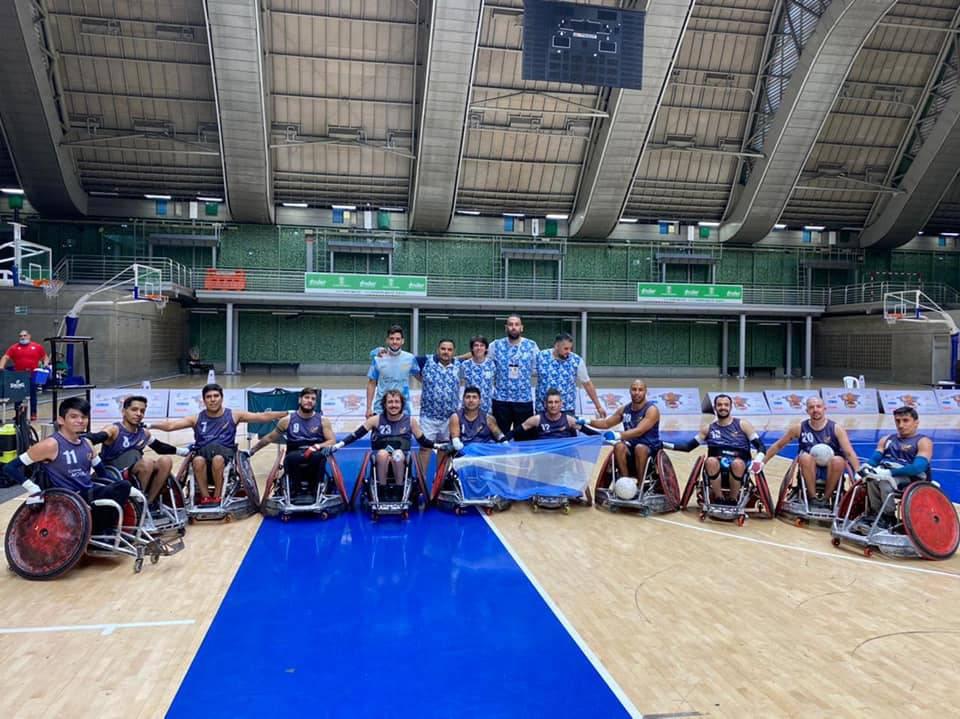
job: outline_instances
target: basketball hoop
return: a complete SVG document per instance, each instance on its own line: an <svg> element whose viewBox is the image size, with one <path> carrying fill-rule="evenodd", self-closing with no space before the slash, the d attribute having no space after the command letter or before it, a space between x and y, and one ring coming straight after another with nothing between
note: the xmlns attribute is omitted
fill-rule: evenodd
<svg viewBox="0 0 960 719"><path fill-rule="evenodd" d="M903 313L887 313L884 315L884 319L888 325L893 325L899 320L903 319Z"/></svg>
<svg viewBox="0 0 960 719"><path fill-rule="evenodd" d="M39 284L42 288L44 293L47 298L55 298L64 286L64 281L53 279L51 280L40 280Z"/></svg>
<svg viewBox="0 0 960 719"><path fill-rule="evenodd" d="M144 299L155 303L160 313L162 314L168 302L168 297L161 294L144 294Z"/></svg>

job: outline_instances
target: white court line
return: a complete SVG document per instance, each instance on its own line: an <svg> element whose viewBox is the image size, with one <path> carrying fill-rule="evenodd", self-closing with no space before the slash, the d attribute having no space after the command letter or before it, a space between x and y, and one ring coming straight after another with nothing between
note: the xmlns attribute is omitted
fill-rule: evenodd
<svg viewBox="0 0 960 719"><path fill-rule="evenodd" d="M0 634L50 633L55 632L82 631L99 631L102 636L110 636L116 629L148 628L192 625L196 623L192 618L188 620L176 620L145 622L119 623L80 625L60 625L36 627L0 627Z"/></svg>
<svg viewBox="0 0 960 719"><path fill-rule="evenodd" d="M944 576L960 579L960 573L918 567L905 564L897 564L890 562L880 562L859 557L849 556L840 552L829 552L775 542L758 538L723 532L705 527L676 521L658 517L650 517L648 519L696 531L712 534L731 539L780 548L838 560L852 561L873 567L914 572Z"/></svg>
<svg viewBox="0 0 960 719"><path fill-rule="evenodd" d="M504 547L564 628L577 645L611 691L633 719L643 719L643 715L626 695L620 686L610 674L570 622L533 575L508 541L485 513L479 512L483 518Z"/></svg>

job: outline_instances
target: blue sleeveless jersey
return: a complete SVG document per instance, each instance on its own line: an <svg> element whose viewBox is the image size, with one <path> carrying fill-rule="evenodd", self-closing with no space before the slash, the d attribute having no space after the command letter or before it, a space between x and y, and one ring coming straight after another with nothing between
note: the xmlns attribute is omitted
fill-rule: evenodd
<svg viewBox="0 0 960 719"><path fill-rule="evenodd" d="M801 424L801 428L799 442L799 451L809 453L811 448L816 444L825 444L831 447L836 455L843 456L843 452L836 436L836 423L829 419L823 429L819 430L812 428L808 420L804 420Z"/></svg>
<svg viewBox="0 0 960 719"><path fill-rule="evenodd" d="M224 408L222 416L216 417L210 417L205 410L198 414L196 424L194 428L194 448L198 449L213 444L218 444L226 448L236 449L236 434L237 428L230 409Z"/></svg>
<svg viewBox="0 0 960 719"><path fill-rule="evenodd" d="M721 451L731 451L745 458L750 458L750 448L749 439L743 431L739 419L734 418L730 425L720 426L716 421L710 424L707 436L707 448L717 449Z"/></svg>
<svg viewBox="0 0 960 719"><path fill-rule="evenodd" d="M634 429L640 424L651 407L656 407L655 403L647 401L638 409L634 411L632 403L624 406L624 410L622 416L622 422L624 431L628 431ZM659 420L646 433L641 436L628 441L632 444L643 444L649 447L658 449L661 445L661 441L659 431Z"/></svg>
<svg viewBox="0 0 960 719"><path fill-rule="evenodd" d="M83 493L92 487L91 471L94 453L91 444L85 440L79 440L73 443L59 432L53 435L58 445L58 453L55 459L43 465L46 475L54 487L60 488Z"/></svg>
<svg viewBox="0 0 960 719"><path fill-rule="evenodd" d="M475 442L492 442L494 439L487 423L487 413L481 410L478 413L477 417L473 420L468 420L465 416L464 410L462 408L456 411L460 425L460 437L464 444Z"/></svg>
<svg viewBox="0 0 960 719"><path fill-rule="evenodd" d="M545 413L538 416L540 421L537 427L538 438L544 439L548 438L571 437L576 436L576 430L569 427L568 415L561 414L559 418L552 420L547 417Z"/></svg>
<svg viewBox="0 0 960 719"><path fill-rule="evenodd" d="M371 434L371 446L375 449L382 449L389 445L395 449L406 450L410 448L412 435L411 420L410 415L402 415L398 420L389 420L385 414L381 414L378 425L373 430Z"/></svg>
<svg viewBox="0 0 960 719"><path fill-rule="evenodd" d="M101 460L105 462L110 462L116 459L123 454L131 450L135 450L142 453L146 445L146 432L142 427L138 427L135 432L129 432L125 427L123 422L116 422L115 425L118 429L118 434L115 440L110 444L103 444L101 448L100 455Z"/></svg>
<svg viewBox="0 0 960 719"><path fill-rule="evenodd" d="M886 439L882 459L898 463L902 465L907 465L912 463L916 457L918 452L918 445L920 440L926 438L925 435L917 434L908 438L901 438L895 434L891 434Z"/></svg>
<svg viewBox="0 0 960 719"><path fill-rule="evenodd" d="M322 412L317 412L309 418L305 418L295 411L290 413L286 430L284 436L288 449L298 449L324 440L322 425Z"/></svg>

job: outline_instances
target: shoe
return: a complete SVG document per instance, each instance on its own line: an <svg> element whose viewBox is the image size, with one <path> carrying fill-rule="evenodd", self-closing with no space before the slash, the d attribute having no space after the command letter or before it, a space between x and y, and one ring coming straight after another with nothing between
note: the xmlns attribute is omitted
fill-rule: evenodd
<svg viewBox="0 0 960 719"><path fill-rule="evenodd" d="M897 521L895 515L884 514L880 516L878 523L878 527L885 530L891 530L897 525Z"/></svg>
<svg viewBox="0 0 960 719"><path fill-rule="evenodd" d="M219 499L213 498L215 497L201 497L198 501L198 505L203 506L208 506L214 504L219 504Z"/></svg>

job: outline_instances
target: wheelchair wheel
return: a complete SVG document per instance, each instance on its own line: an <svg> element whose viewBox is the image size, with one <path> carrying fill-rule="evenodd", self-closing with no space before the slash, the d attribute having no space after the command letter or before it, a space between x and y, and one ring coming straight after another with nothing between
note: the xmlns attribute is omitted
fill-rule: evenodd
<svg viewBox="0 0 960 719"><path fill-rule="evenodd" d="M769 488L769 486L762 471L755 476L755 485L759 501L763 506L762 514L767 518L772 519L775 515L775 508Z"/></svg>
<svg viewBox="0 0 960 719"><path fill-rule="evenodd" d="M367 451L364 455L353 489L350 496L349 505L349 509L352 511L355 505L356 500L359 492L361 499L366 496L364 487L366 474L369 466L372 461L372 452Z"/></svg>
<svg viewBox="0 0 960 719"><path fill-rule="evenodd" d="M437 466L429 498L432 503L435 503L446 478L448 467L450 463L450 458L448 454L445 454L438 458Z"/></svg>
<svg viewBox="0 0 960 719"><path fill-rule="evenodd" d="M697 487L700 482L705 460L701 455L697 460L686 484L681 498L679 508L683 511L687 506Z"/></svg>
<svg viewBox="0 0 960 719"><path fill-rule="evenodd" d="M327 458L324 473L332 479L344 503L348 503L348 498L342 474L338 464L333 455Z"/></svg>
<svg viewBox="0 0 960 719"><path fill-rule="evenodd" d="M866 486L862 480L857 480L848 492L846 492L841 499L837 509L837 518L847 518L851 521L861 516L866 509Z"/></svg>
<svg viewBox="0 0 960 719"><path fill-rule="evenodd" d="M160 494L160 500L162 504L173 510L182 510L185 506L185 498L182 489L180 485L173 476L169 476L166 481L164 489Z"/></svg>
<svg viewBox="0 0 960 719"><path fill-rule="evenodd" d="M661 450L656 455L656 467L662 492L672 503L674 512L681 508L681 497L676 472L669 457L665 452Z"/></svg>
<svg viewBox="0 0 960 719"><path fill-rule="evenodd" d="M953 556L960 544L960 523L953 505L940 489L928 482L913 482L904 491L901 503L901 516L907 536L922 557L933 560L943 560Z"/></svg>
<svg viewBox="0 0 960 719"><path fill-rule="evenodd" d="M247 497L253 506L254 510L258 510L260 506L260 499L259 490L250 460L249 454L244 451L236 453L234 464L235 468Z"/></svg>
<svg viewBox="0 0 960 719"><path fill-rule="evenodd" d="M43 492L41 503L33 504L24 503L15 511L9 522L5 537L5 552L10 567L21 577L32 580L44 580L56 578L71 569L82 557L90 540L92 528L92 519L90 507L75 493L58 489L51 489Z"/></svg>
<svg viewBox="0 0 960 719"><path fill-rule="evenodd" d="M783 511L783 507L786 502L789 495L794 476L798 469L798 463L795 458L784 476L780 486L777 503L774 512L774 516L780 516Z"/></svg>

